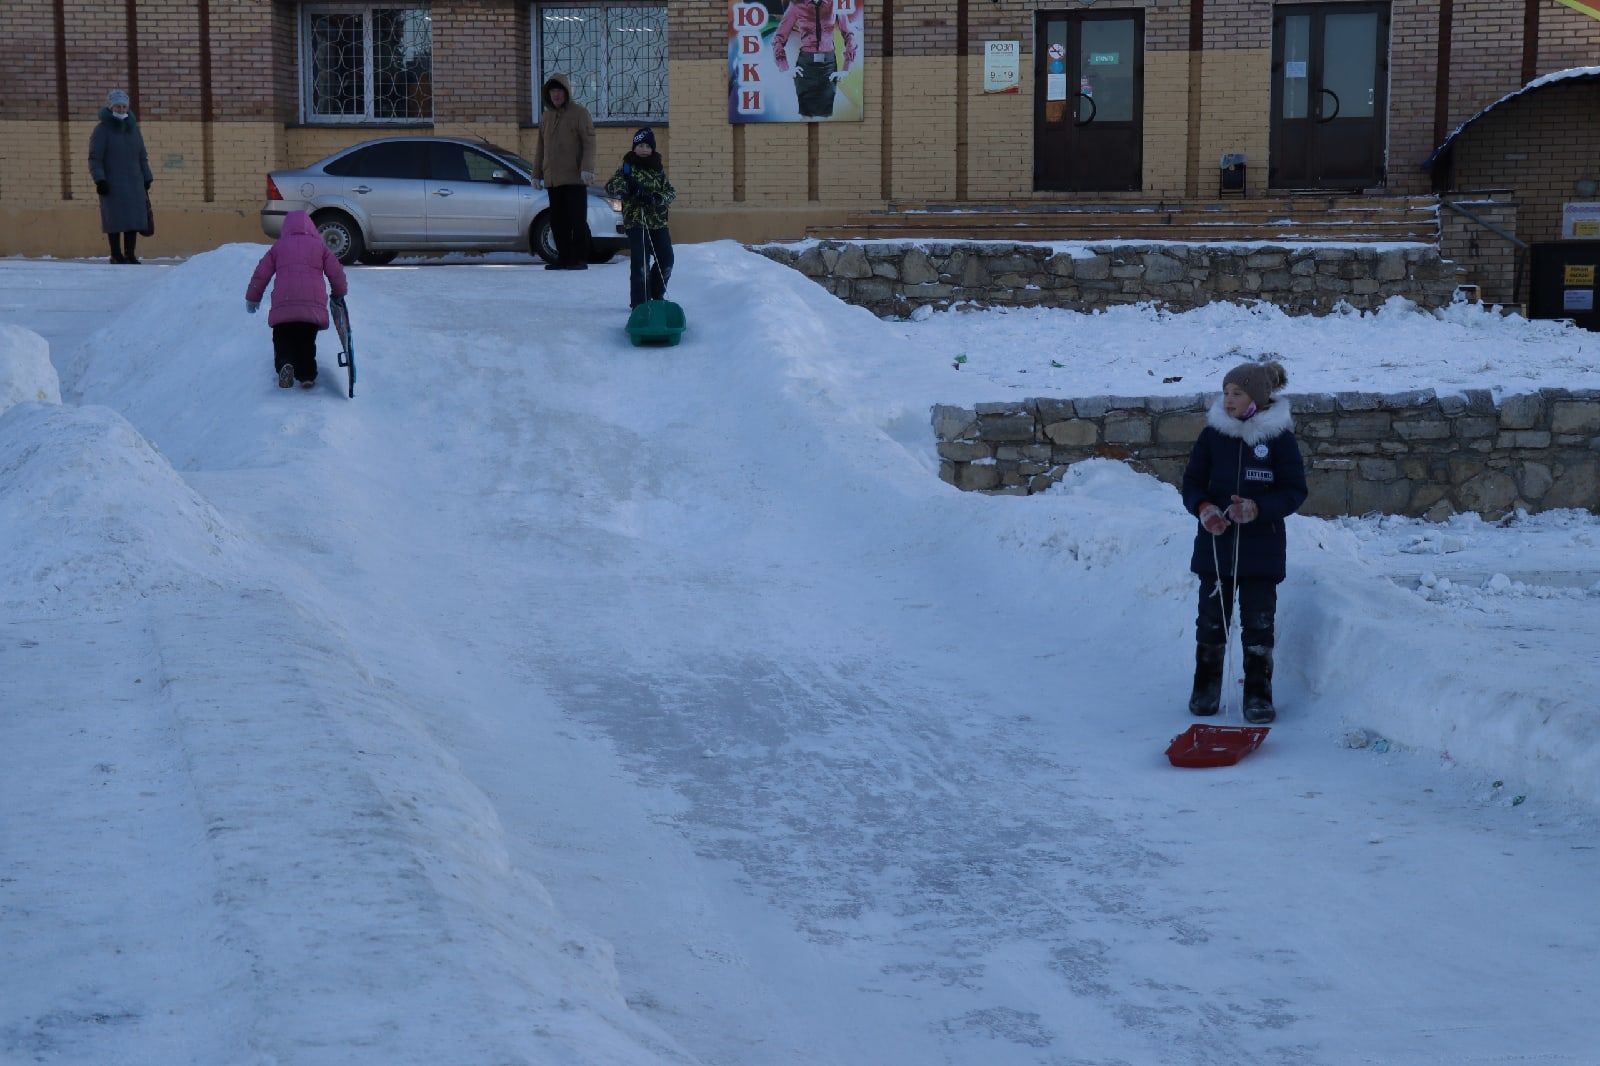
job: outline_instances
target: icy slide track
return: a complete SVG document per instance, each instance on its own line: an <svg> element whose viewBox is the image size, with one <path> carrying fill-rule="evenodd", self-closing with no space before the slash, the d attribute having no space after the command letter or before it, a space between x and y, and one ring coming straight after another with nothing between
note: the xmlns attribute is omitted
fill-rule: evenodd
<svg viewBox="0 0 1600 1066"><path fill-rule="evenodd" d="M1495 634L1461 631L1451 659L1420 657L1414 599L1353 569L1346 545L1317 522L1297 530L1298 576L1284 589L1283 719L1265 750L1238 771L1183 775L1158 757L1181 720L1190 621L1189 528L1170 491L1112 464L1089 464L1060 492L1024 502L954 494L926 469L925 413L937 390L874 391L874 369L897 356L869 318L776 265L720 244L683 250L675 295L693 310L689 341L670 353L629 350L602 305L622 284L614 267L556 287L530 268L418 267L353 272L363 393L281 394L269 384L265 323L242 317L236 292L260 249L229 246L171 269L77 352L55 353L67 406L24 404L0 417L0 524L9 541L1 651L0 1061L198 1063L1297 1064L1593 1061L1597 859L1591 832L1559 807L1489 805L1477 774L1443 774L1425 757L1378 760L1337 747L1341 726L1381 699L1416 709L1402 725L1454 734L1455 758L1555 787L1594 745L1561 715L1575 672L1530 650L1508 671ZM1547 727L1473 740L1475 707L1542 707Z"/></svg>

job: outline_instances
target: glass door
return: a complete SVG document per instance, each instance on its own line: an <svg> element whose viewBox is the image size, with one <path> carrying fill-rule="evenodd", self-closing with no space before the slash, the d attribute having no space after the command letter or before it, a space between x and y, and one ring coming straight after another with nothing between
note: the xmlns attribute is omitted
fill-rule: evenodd
<svg viewBox="0 0 1600 1066"><path fill-rule="evenodd" d="M1143 11L1108 11L1089 13L1039 13L1036 29L1035 189L1045 190L1090 191L1139 190L1142 182L1142 142Z"/></svg>
<svg viewBox="0 0 1600 1066"><path fill-rule="evenodd" d="M1387 4L1340 3L1309 6L1279 6L1274 13L1273 89L1269 184L1281 188L1360 188L1383 183L1385 176L1389 9Z"/></svg>

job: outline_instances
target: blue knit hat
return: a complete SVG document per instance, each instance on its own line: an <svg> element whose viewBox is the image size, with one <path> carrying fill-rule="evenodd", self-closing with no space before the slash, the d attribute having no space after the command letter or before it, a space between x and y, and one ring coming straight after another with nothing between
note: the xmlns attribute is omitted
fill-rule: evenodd
<svg viewBox="0 0 1600 1066"><path fill-rule="evenodd" d="M642 143L648 144L653 151L657 150L656 140L652 128L648 127L644 127L637 130L632 137L632 144L636 146Z"/></svg>
<svg viewBox="0 0 1600 1066"><path fill-rule="evenodd" d="M124 105L130 105L130 98L128 93L121 89L114 89L107 94L107 106Z"/></svg>

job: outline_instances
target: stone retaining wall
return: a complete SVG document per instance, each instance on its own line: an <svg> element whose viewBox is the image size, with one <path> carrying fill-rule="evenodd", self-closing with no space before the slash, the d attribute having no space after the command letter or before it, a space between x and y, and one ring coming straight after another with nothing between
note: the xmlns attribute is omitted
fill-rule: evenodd
<svg viewBox="0 0 1600 1066"><path fill-rule="evenodd" d="M1248 248L1243 246L1115 243L1074 246L1075 251L1059 251L1048 245L977 242L824 241L805 245L761 245L753 250L800 271L849 303L868 308L880 316L903 316L922 306L946 307L956 302L1009 306L1051 306L1083 311L1153 300L1180 311L1220 300L1263 300L1296 314L1326 314L1341 302L1369 311L1397 294L1431 310L1451 302L1460 272L1432 246L1344 247L1305 246Z"/></svg>
<svg viewBox="0 0 1600 1066"><path fill-rule="evenodd" d="M1398 394L1347 393L1290 395L1296 432L1306 461L1310 496L1302 513L1326 516L1379 512L1442 519L1461 511L1495 519L1518 507L1533 512L1554 508L1596 509L1600 490L1600 390L1547 390L1495 400L1485 389L1440 396L1430 389ZM1039 399L961 407L936 404L931 414L943 479L961 489L1022 496L1049 488L1072 463L1091 457L1120 458L1176 487L1215 393L1182 396Z"/></svg>

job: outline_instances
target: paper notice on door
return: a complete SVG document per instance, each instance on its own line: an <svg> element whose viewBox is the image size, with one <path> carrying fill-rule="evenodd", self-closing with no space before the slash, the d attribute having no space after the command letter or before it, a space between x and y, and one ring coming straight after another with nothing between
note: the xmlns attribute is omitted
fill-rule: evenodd
<svg viewBox="0 0 1600 1066"><path fill-rule="evenodd" d="M1061 101L1067 99L1067 78L1065 74L1047 74L1047 101Z"/></svg>
<svg viewBox="0 0 1600 1066"><path fill-rule="evenodd" d="M1284 77L1287 79L1305 79L1307 76L1307 65L1306 61L1286 61L1284 65Z"/></svg>
<svg viewBox="0 0 1600 1066"><path fill-rule="evenodd" d="M1594 286L1596 279L1596 265L1572 265L1564 265L1563 285L1568 286Z"/></svg>
<svg viewBox="0 0 1600 1066"><path fill-rule="evenodd" d="M1590 312L1594 310L1594 291L1590 289L1565 289L1563 293L1563 309L1567 311L1577 311Z"/></svg>

